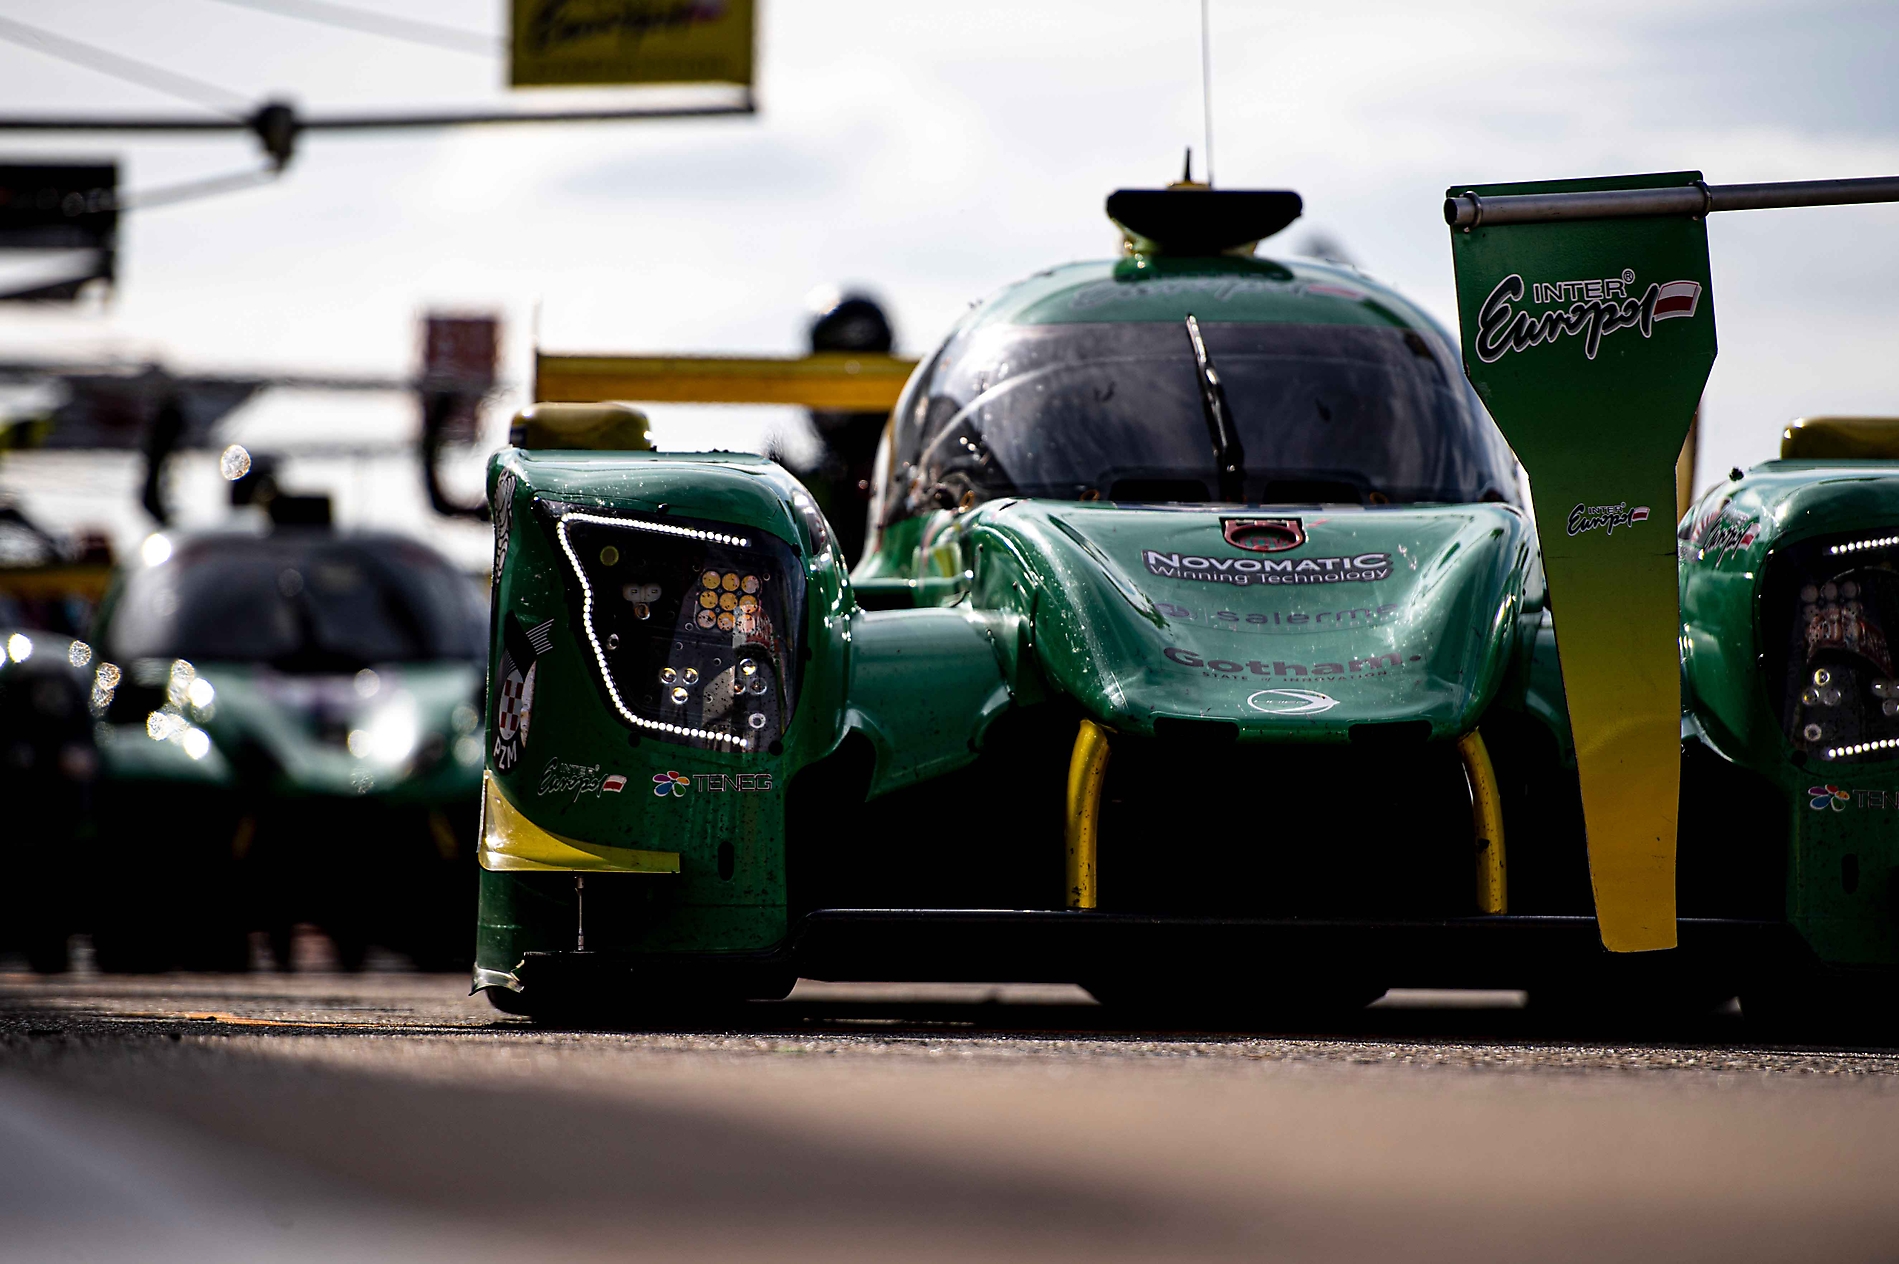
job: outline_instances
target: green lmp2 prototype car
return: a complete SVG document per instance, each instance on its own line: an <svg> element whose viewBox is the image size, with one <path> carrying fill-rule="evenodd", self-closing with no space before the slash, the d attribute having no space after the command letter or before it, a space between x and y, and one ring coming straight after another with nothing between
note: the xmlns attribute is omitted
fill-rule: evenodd
<svg viewBox="0 0 1899 1264"><path fill-rule="evenodd" d="M1788 992L1821 965L1899 966L1888 873L1897 858L1878 812L1899 810L1899 792L1814 770L1899 745L1899 699L1889 657L1871 654L1899 536L1884 466L1752 474L1690 515L1682 565L1692 711L1679 847L1675 844L1677 734L1657 766L1637 766L1659 707L1675 723L1675 670L1627 688L1627 672L1654 666L1650 638L1616 649L1623 625L1676 642L1640 605L1673 578L1672 499L1576 498L1558 478L1536 518L1511 447L1473 391L1453 337L1406 299L1354 270L1252 253L1300 212L1290 193L1123 191L1109 200L1124 258L1054 268L974 307L911 375L881 451L868 552L853 575L804 489L784 469L731 454L505 448L490 464L497 527L476 982L502 1009L535 1014L784 993L796 978L1079 982L1110 1002L1274 1007L1363 1002L1391 986L1502 986L1707 998ZM1712 361L1711 305L1700 312L1637 285L1587 347L1590 366L1692 333ZM1465 325L1506 368L1573 348L1583 358L1583 318L1561 309L1574 338L1540 349L1494 298ZM1628 549L1640 554L1627 605L1614 613L1579 548ZM1651 443L1668 478L1700 384ZM1554 610L1545 566L1580 575ZM1828 888L1857 848L1859 893Z"/></svg>
<svg viewBox="0 0 1899 1264"><path fill-rule="evenodd" d="M313 922L330 934L343 967L359 967L368 944L380 944L436 969L465 966L480 766L481 608L478 590L431 548L399 536L282 526L268 534L153 535L110 591L100 613L93 694L103 778L97 806L100 847L112 855L88 881L94 944L101 969L247 969L250 930L268 930L279 967L291 966L291 927Z"/></svg>

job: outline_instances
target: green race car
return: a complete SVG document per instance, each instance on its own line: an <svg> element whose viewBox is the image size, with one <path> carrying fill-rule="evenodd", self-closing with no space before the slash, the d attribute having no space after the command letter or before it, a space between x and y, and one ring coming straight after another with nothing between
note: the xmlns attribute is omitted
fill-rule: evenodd
<svg viewBox="0 0 1899 1264"><path fill-rule="evenodd" d="M371 943L408 954L424 968L448 968L467 963L466 910L473 884L473 836L481 766L482 604L476 587L432 549L400 536L280 527L268 535L206 534L152 537L105 598L95 641L99 657L93 692L104 780L98 807L100 865L87 881L97 962L107 970L247 969L250 931L267 931L279 968L290 968L293 926L313 922L329 934L342 967L359 968Z"/></svg>
<svg viewBox="0 0 1899 1264"><path fill-rule="evenodd" d="M1300 212L1297 195L1191 190L1116 193L1108 210L1127 238L1124 257L1045 270L976 305L923 361L896 402L879 459L866 557L850 575L812 498L776 464L744 455L514 446L490 463L496 550L475 984L504 1009L540 1015L783 994L796 978L1079 982L1108 1002L1270 1019L1317 1005L1360 1004L1392 986L1470 986L1685 999L1796 995L1809 979L1899 967L1879 783L1810 774L1813 757L1876 766L1899 737L1890 661L1828 629L1883 582L1826 561L1843 541L1854 565L1890 573L1899 503L1875 467L1753 474L1683 527L1688 769L1677 852L1672 767L1655 775L1670 799L1594 824L1613 801L1580 768L1557 636L1596 637L1595 622L1551 608L1544 549L1518 464L1463 372L1458 340L1403 296L1351 269L1252 253ZM1673 559L1672 503L1568 507L1567 536ZM1709 566L1706 533L1752 515L1764 527ZM1609 351L1700 326L1644 321ZM1864 729L1836 730L1813 707L1850 709ZM1590 677L1591 724L1616 704ZM1602 767L1594 726L1582 766Z"/></svg>

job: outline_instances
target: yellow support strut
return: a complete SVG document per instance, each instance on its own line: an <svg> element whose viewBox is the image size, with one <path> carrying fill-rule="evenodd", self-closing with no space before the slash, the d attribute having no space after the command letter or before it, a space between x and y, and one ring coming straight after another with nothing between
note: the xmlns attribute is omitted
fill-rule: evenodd
<svg viewBox="0 0 1899 1264"><path fill-rule="evenodd" d="M1066 853L1067 905L1070 909L1095 909L1098 901L1097 852L1101 794L1110 752L1108 730L1085 718L1080 722L1067 780L1065 837Z"/></svg>
<svg viewBox="0 0 1899 1264"><path fill-rule="evenodd" d="M1478 909L1487 914L1507 913L1507 869L1502 804L1494 769L1481 735L1474 729L1459 740L1457 747L1470 785L1475 843L1475 885Z"/></svg>

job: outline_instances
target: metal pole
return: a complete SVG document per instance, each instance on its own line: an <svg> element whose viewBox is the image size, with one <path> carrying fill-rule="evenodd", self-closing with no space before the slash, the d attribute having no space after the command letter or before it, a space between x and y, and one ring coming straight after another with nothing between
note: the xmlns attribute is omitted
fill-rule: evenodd
<svg viewBox="0 0 1899 1264"><path fill-rule="evenodd" d="M487 111L444 111L435 113L292 116L292 126L299 131L428 128L491 124L546 123L709 117L756 114L756 103L749 96L743 102L720 104L505 112ZM258 117L224 119L196 116L109 117L110 116L0 116L0 131L131 131L136 132L257 131Z"/></svg>
<svg viewBox="0 0 1899 1264"><path fill-rule="evenodd" d="M1672 215L1699 215L1721 211L1899 202L1899 177L1726 185L1696 184L1656 189L1635 189L1481 197L1470 191L1447 198L1443 206L1446 223L1465 230L1479 226Z"/></svg>

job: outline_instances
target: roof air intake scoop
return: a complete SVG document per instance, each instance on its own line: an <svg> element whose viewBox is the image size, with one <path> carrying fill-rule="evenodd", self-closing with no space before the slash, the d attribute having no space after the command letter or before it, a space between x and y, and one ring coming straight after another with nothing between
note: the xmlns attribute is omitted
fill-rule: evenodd
<svg viewBox="0 0 1899 1264"><path fill-rule="evenodd" d="M1121 189L1107 198L1106 215L1124 232L1126 253L1192 256L1251 253L1256 243L1282 230L1301 215L1301 196L1291 191L1221 190L1182 187L1169 189Z"/></svg>

